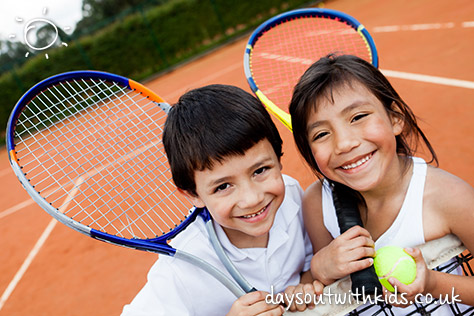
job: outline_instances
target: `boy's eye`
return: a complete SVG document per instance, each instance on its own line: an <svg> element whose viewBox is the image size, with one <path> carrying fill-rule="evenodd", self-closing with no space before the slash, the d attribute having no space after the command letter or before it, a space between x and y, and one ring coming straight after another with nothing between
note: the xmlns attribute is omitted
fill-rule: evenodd
<svg viewBox="0 0 474 316"><path fill-rule="evenodd" d="M257 170L255 170L254 174L257 175L264 173L268 168L269 167L262 167L258 168Z"/></svg>
<svg viewBox="0 0 474 316"><path fill-rule="evenodd" d="M215 188L214 192L217 192L225 190L229 187L229 184L228 183L224 183L220 185Z"/></svg>

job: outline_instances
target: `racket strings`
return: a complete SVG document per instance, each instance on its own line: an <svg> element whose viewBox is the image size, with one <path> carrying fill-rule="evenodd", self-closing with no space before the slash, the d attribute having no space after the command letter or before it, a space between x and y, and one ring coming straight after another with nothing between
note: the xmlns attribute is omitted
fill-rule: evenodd
<svg viewBox="0 0 474 316"><path fill-rule="evenodd" d="M363 35L356 30L350 25L341 20L337 20L327 17L304 16L281 21L276 25L261 34L254 44L250 57L250 64L252 76L259 90L282 109L288 112L287 107L291 98L293 88L303 73L309 66L320 58L330 53L356 55L369 61L372 59L369 46Z"/></svg>
<svg viewBox="0 0 474 316"><path fill-rule="evenodd" d="M128 204L129 208L133 209L133 207L137 205L139 206L141 206L137 203L141 201L140 200L133 205ZM144 200L150 194L147 194L147 196L141 198L141 200ZM134 223L134 221L130 222L130 217L127 218L129 223ZM124 171L125 172L127 173L130 169L130 168L127 170L123 170L122 175ZM151 163L151 164L155 165L156 164L153 160ZM147 215L149 213L145 213L143 209L143 214ZM126 189L122 186L121 186L124 191ZM151 206L153 205L148 205L149 208L153 207ZM102 215L105 216L108 214L106 213ZM125 179L123 180L129 181L129 179ZM155 179L150 179L150 181L153 181ZM114 211L113 207L110 211ZM125 200L126 203L129 203L127 202L129 201ZM164 154L161 156L164 157ZM163 214L167 214L169 213L165 213ZM168 215L168 219L170 219L169 217ZM110 224L112 223L107 223ZM105 228L107 227L102 227ZM130 176L129 178L131 178ZM132 184L134 184L133 182ZM136 181L135 182L136 184ZM123 212L122 213L123 215ZM100 218L99 219L100 221Z"/></svg>
<svg viewBox="0 0 474 316"><path fill-rule="evenodd" d="M115 213L115 209L120 207L120 205L116 205L115 207L109 207L109 209L93 220L91 224L99 223L104 218L105 218L111 213L115 214L115 219L108 221L106 225L100 228L106 230L109 225L113 226L119 233L136 223L140 218L139 214L143 214L142 216L148 217L149 220L153 222L156 227L158 225L144 208L140 204L143 200L147 205L147 209L151 209L154 207L160 207L160 205L151 205L148 201L153 191L159 190L161 194L158 195L163 199L169 198L161 189L165 184L155 187L150 186L150 192L144 192L145 196L138 190L134 192L139 198L131 204L130 204L128 200L123 200L127 205L126 209L120 208L119 213ZM116 195L110 196L110 200L115 200L116 198L120 198L121 192L126 191L126 187L121 184L126 182L132 187L143 184L137 183L141 180L135 179L137 180L132 179L137 176L130 172L130 167L127 171L125 168L121 174L122 178L124 173L130 175L126 178L123 178L119 184L119 185L122 190L123 191L116 190ZM122 230L115 228L114 223L116 220L120 220L122 215L126 216L129 224L124 226ZM129 209L134 211L136 215L136 220L131 220L131 217L125 212ZM173 221L167 212L161 212L166 216L169 221ZM162 222L165 221L158 212L157 215ZM153 183L155 179L148 179L147 183ZM139 207L140 212L135 211L135 207ZM148 165L156 165L153 161ZM171 191L167 194L172 194L175 192ZM88 216L92 219L91 215Z"/></svg>
<svg viewBox="0 0 474 316"><path fill-rule="evenodd" d="M54 128L55 122L60 120L67 112L68 114L62 123L72 120L68 117L74 114L65 104L67 100L70 106L80 103L74 96L80 92L73 93L70 97L66 97L61 93L62 98L58 98L50 89L51 95L56 97L57 102L52 101L44 91L34 100L30 104L29 106L32 111L27 115L25 115L25 121L30 123L32 122L29 118L30 113L32 117L36 117L41 122L47 121L51 124L45 128L51 133L51 128ZM76 135L83 135L88 129L82 124L83 129L81 131L77 126L77 121L75 122L74 131L69 128L69 136L74 136L72 132L76 132ZM55 104L57 109L59 109L59 105L63 105L63 110L57 110L55 113L50 112L46 115L44 110L42 110L41 106L49 110L48 104ZM30 133L37 143L39 140L35 138L36 126L33 125L33 133ZM63 141L55 137L55 133L49 134L56 139L55 140L58 144ZM43 148L39 148L42 154L45 155L49 152ZM53 149L54 143L49 139L46 145L50 145ZM35 112L45 114L45 118L41 118ZM43 157L41 155L32 160L32 162ZM69 99L74 98L75 102L71 103ZM17 133L17 137L21 138L21 133ZM35 100L41 103L40 105L36 105ZM44 135L44 131L40 131L40 135ZM67 129L69 125L65 124L64 127ZM54 89L60 92L55 85ZM27 149L33 152L29 146ZM63 146L66 151L67 147ZM54 122L51 118L55 118ZM17 151L21 153L21 149ZM82 99L87 102L87 99ZM64 133L67 137L68 134ZM59 154L63 154L60 151ZM61 162L60 160L55 162ZM84 111L85 107L82 108Z"/></svg>
<svg viewBox="0 0 474 316"><path fill-rule="evenodd" d="M174 228L187 216L192 205L187 200L175 196L175 191L161 140L162 128L167 115L157 105L141 94L103 80L75 80L48 88L31 101L27 110L19 117L17 125L17 157L26 175L47 202L77 221L93 228L125 238L153 238Z"/></svg>
<svg viewBox="0 0 474 316"><path fill-rule="evenodd" d="M64 124L63 128L67 130L67 132L63 132L63 135L70 136L82 136L77 138L81 144L81 146L85 146L81 139L86 138L85 134L88 130L84 124L80 124L80 129L77 125L79 121L75 121L73 129L69 128L69 124ZM50 157L50 160L46 159L43 160L43 164L50 162L54 163L59 164L66 162L70 162L70 160L68 161L67 157L71 157L71 153L67 151L70 148L62 145L63 151L57 150L57 154L61 156L62 159L59 160L55 157ZM54 149L57 145L55 147L51 140L46 144L51 146L51 148L47 148L41 147L37 149L43 154L35 157L35 159L30 162L34 163L50 153L51 151L46 149ZM47 101L43 101L41 97L36 98L45 106L54 102L43 93L40 95L45 97ZM54 138L57 144L61 144L61 140L57 138L55 133L49 134ZM69 147L78 147L78 142ZM67 118L63 121L67 122L67 121L71 122L71 118ZM62 115L66 112L64 111L57 111ZM38 139L35 138L37 144L41 144ZM62 103L60 98L58 98L59 104ZM28 162L23 165L28 167ZM62 178L58 178L59 181L63 180ZM37 105L35 109L40 109ZM67 111L71 114L74 114L70 111ZM40 180L37 184L41 184ZM32 103L34 106L35 104L33 101ZM49 127L48 126L48 130L51 131ZM30 151L32 154L33 152L31 149ZM83 156L78 158L84 158ZM36 165L39 167L42 165ZM62 172L59 169L58 172ZM34 170L33 168L30 172ZM29 147L26 149L30 149ZM45 180L48 178L44 178Z"/></svg>
<svg viewBox="0 0 474 316"><path fill-rule="evenodd" d="M113 198L113 197L112 196L112 198Z"/></svg>

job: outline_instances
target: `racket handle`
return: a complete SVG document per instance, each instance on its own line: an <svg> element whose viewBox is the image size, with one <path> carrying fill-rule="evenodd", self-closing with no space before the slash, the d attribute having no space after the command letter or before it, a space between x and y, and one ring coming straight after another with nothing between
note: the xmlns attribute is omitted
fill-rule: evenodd
<svg viewBox="0 0 474 316"><path fill-rule="evenodd" d="M222 263L233 278L246 293L254 292L258 290L250 284L241 273L237 269L232 262L225 252L225 251L218 238L215 230L213 224L210 214L206 208L202 208L200 214L205 222L206 229L209 235L209 239L217 255Z"/></svg>
<svg viewBox="0 0 474 316"><path fill-rule="evenodd" d="M341 235L343 233L352 227L358 225L363 227L363 225L357 205L357 199L351 189L343 185L336 183L332 183L332 194ZM351 290L353 294L370 295L378 293L382 293L382 288L377 276L373 265L365 269L352 273L351 278L352 283Z"/></svg>

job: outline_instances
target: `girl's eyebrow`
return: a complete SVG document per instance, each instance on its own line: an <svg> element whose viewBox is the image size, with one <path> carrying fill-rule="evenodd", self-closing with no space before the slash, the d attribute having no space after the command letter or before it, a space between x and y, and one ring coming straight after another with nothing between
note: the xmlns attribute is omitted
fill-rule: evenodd
<svg viewBox="0 0 474 316"><path fill-rule="evenodd" d="M346 115L351 112L355 109L367 103L366 101L362 100L357 100L352 103L340 111L340 114L345 115ZM320 120L312 123L307 127L307 132L311 131L311 130L316 128L326 123L328 121L324 120Z"/></svg>
<svg viewBox="0 0 474 316"><path fill-rule="evenodd" d="M312 130L320 126L321 125L323 125L326 121L324 120L322 121L317 121L310 124L307 128L307 133L308 133Z"/></svg>
<svg viewBox="0 0 474 316"><path fill-rule="evenodd" d="M343 115L345 115L351 112L355 109L365 104L367 104L367 102L362 100L358 100L356 101L355 101L351 104L344 108L340 113Z"/></svg>

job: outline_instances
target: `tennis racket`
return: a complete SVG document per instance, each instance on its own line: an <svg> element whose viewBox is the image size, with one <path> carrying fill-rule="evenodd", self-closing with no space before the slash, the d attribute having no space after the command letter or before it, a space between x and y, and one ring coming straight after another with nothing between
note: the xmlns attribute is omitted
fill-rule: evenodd
<svg viewBox="0 0 474 316"><path fill-rule="evenodd" d="M352 17L342 12L326 9L309 8L290 11L271 18L262 24L253 32L248 41L244 56L244 68L246 77L251 89L270 111L287 127L291 130L291 120L288 109L294 87L301 76L308 67L320 58L332 53L337 54L349 54L358 56L378 67L378 57L374 42L365 27Z"/></svg>
<svg viewBox="0 0 474 316"><path fill-rule="evenodd" d="M195 209L183 195L176 193L161 138L164 125L170 105L146 87L132 80L108 73L91 71L76 71L53 76L37 84L24 94L13 110L7 126L7 146L11 166L20 181L33 200L58 221L75 230L96 239L122 246L171 256L184 260L201 268L216 278L238 297L254 290L235 268L226 255L215 233L211 218L206 209ZM171 247L168 242L194 221L199 216L205 221L211 241L219 257L238 285L218 269L193 255Z"/></svg>
<svg viewBox="0 0 474 316"><path fill-rule="evenodd" d="M251 89L267 108L273 114L288 128L292 130L291 119L288 109L294 87L307 68L319 59L329 54L348 54L355 55L368 61L378 68L378 58L375 45L370 35L363 25L351 16L335 10L310 8L290 11L271 18L262 24L252 33L247 44L244 56L244 68L246 77ZM363 227L356 201L352 199L346 194L342 185L337 185L332 188L332 192L341 234L354 225ZM352 293L367 294L382 293L382 289L375 271L374 266L351 274L352 286Z"/></svg>
<svg viewBox="0 0 474 316"><path fill-rule="evenodd" d="M343 185L332 181L332 190L333 202L335 207L337 219L341 234L354 226L358 226L363 227L363 225L358 208L358 202L354 195L354 191ZM354 294L360 294L364 293L365 295L382 294L382 287L380 283L373 264L369 267L355 272L351 274L351 282L352 280L351 291Z"/></svg>

